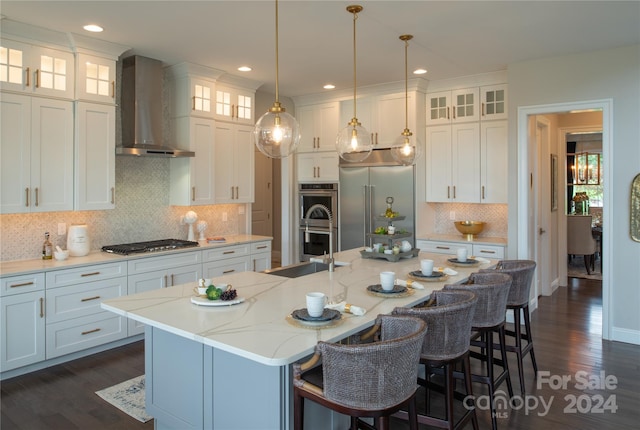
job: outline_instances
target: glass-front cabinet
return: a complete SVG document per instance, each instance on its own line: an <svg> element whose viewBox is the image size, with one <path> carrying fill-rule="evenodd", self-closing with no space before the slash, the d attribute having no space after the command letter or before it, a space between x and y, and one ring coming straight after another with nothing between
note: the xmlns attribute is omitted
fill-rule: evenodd
<svg viewBox="0 0 640 430"><path fill-rule="evenodd" d="M115 103L115 76L116 62L115 60L87 54L79 53L77 59L77 79L76 98L80 100L113 104Z"/></svg>

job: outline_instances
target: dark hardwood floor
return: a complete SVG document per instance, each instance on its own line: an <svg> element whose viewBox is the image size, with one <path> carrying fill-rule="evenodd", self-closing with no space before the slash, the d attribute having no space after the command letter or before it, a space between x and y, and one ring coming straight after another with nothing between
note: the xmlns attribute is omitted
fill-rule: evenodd
<svg viewBox="0 0 640 430"><path fill-rule="evenodd" d="M527 409L518 402L501 410L498 426L502 429L528 430L549 428L585 430L616 429L637 429L640 422L640 346L601 340L601 285L599 281L570 278L569 287L561 287L550 297L540 297L538 308L532 315L535 352L540 371L548 372L547 381L557 382L560 378L571 378L563 387L556 387L549 383L536 383L528 356L525 361L527 395L524 399ZM139 342L1 382L1 430L20 429L153 429L153 421L143 424L114 408L95 395L95 391L142 374L144 370L143 343ZM490 429L490 417L487 410L479 411L480 429ZM582 388L580 379L576 380L576 374L583 370L585 379L593 383L590 387ZM609 378L609 388L601 388L594 385L602 375ZM393 430L409 428L405 423L394 419L391 426ZM474 384L474 394L479 397L487 393L482 386ZM512 379L516 395L520 391L516 372L512 371ZM438 395L433 395L434 410L438 410ZM516 362L510 359L510 368L516 370ZM616 378L615 389L610 378ZM603 412L596 412L599 405ZM506 391L506 386L498 389Z"/></svg>

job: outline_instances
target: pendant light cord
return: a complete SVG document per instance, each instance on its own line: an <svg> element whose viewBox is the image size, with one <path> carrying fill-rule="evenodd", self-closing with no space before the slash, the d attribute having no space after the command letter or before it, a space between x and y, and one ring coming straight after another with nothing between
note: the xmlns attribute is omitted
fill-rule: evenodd
<svg viewBox="0 0 640 430"><path fill-rule="evenodd" d="M275 86L275 102L279 104L279 68L278 64L279 50L278 39L279 41L279 33L278 24L279 20L278 13L278 0L275 0L275 34L276 38L275 43L276 67Z"/></svg>
<svg viewBox="0 0 640 430"><path fill-rule="evenodd" d="M357 56L356 45L356 28L357 12L353 11L353 48L354 56L353 60L354 78L354 103L353 101L354 107L354 119L357 118L356 109L356 91L357 87L356 80L356 60Z"/></svg>
<svg viewBox="0 0 640 430"><path fill-rule="evenodd" d="M409 39L405 40L405 129L408 129L408 59L407 61L408 55L408 40Z"/></svg>

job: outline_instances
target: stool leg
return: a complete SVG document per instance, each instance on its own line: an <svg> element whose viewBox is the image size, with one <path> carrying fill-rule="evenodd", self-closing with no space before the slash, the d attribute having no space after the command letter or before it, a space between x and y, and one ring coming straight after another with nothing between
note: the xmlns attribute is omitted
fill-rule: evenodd
<svg viewBox="0 0 640 430"><path fill-rule="evenodd" d="M504 324L498 330L502 361L503 361L503 368L506 373L506 379L508 391L510 398L514 396L512 383L510 377L508 365L507 356L505 345L506 345L505 329ZM492 347L488 349L493 349Z"/></svg>
<svg viewBox="0 0 640 430"><path fill-rule="evenodd" d="M294 430L303 430L304 410L304 398L300 395L294 390Z"/></svg>
<svg viewBox="0 0 640 430"><path fill-rule="evenodd" d="M409 429L412 430L418 430L417 406L417 404L416 397L415 395L410 399L408 408L409 416Z"/></svg>
<svg viewBox="0 0 640 430"><path fill-rule="evenodd" d="M524 314L524 318L526 334L528 343L531 344L529 351L531 358L534 371L534 379L537 378L538 369L536 361L534 352L531 328L529 311L528 305L523 308Z"/></svg>
<svg viewBox="0 0 640 430"><path fill-rule="evenodd" d="M466 391L467 396L473 396L472 391L472 381L470 361L469 354L467 353L463 360L462 364L464 373L464 380ZM475 430L479 430L478 421L475 406L475 402L472 403L473 408L471 417L473 429Z"/></svg>
<svg viewBox="0 0 640 430"><path fill-rule="evenodd" d="M517 361L518 368L518 372L522 396L524 397L525 393L525 386L523 365L522 346L522 336L520 320L520 308L515 308L517 309L513 309L514 318L515 344L515 350Z"/></svg>
<svg viewBox="0 0 640 430"><path fill-rule="evenodd" d="M445 404L445 415L449 430L453 430L455 424L453 414L454 386L453 366L451 362L444 365L445 376L444 374L445 380L444 379L445 389L444 398Z"/></svg>
<svg viewBox="0 0 640 430"><path fill-rule="evenodd" d="M488 380L489 398L491 414L492 428L493 430L497 430L497 421L495 403L494 399L495 387L494 383L493 360L493 347L486 347L486 359L487 357L486 366L487 376ZM492 343L492 333L489 331L485 331L482 336L483 340L485 346L490 346Z"/></svg>

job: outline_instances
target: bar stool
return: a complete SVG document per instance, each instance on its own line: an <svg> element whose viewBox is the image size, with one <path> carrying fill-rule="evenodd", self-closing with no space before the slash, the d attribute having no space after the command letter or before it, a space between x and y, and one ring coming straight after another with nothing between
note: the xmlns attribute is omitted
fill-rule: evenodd
<svg viewBox="0 0 640 430"><path fill-rule="evenodd" d="M315 353L307 362L294 364L294 430L302 430L304 419L304 399L308 399L330 409L351 417L351 430L360 428L384 430L388 429L390 416L403 408L409 410L409 425L412 430L418 429L415 395L417 388L418 367L421 349L427 326L421 319L401 316L379 315L373 329L363 336L363 340L379 331L380 341L363 344L338 344L319 341L315 348ZM370 425L359 418L372 417L375 421L375 426Z"/></svg>
<svg viewBox="0 0 640 430"><path fill-rule="evenodd" d="M470 332L477 299L476 295L468 291L447 291L439 290L432 293L433 304L427 307L413 308L395 308L392 314L418 317L425 321L429 328L424 338L420 359L420 363L425 366L425 379L419 378L419 383L426 388L427 398L427 410L425 414L418 414L418 423L451 430L462 428L471 420L474 429L478 430L478 423L475 408L472 403L466 402L467 411L458 421L454 421L454 413L453 409L455 380L453 374L454 367L458 362L462 365L467 398L473 398L471 372L469 358ZM442 369L444 374L445 419L429 415L429 398L428 393L433 386L429 377L434 369ZM408 419L408 414L403 411L393 415L403 419Z"/></svg>
<svg viewBox="0 0 640 430"><path fill-rule="evenodd" d="M513 390L510 378L505 346L505 326L506 304L512 279L510 275L499 273L472 273L465 284L444 285L444 290L465 290L473 292L478 297L471 329L471 345L480 348L480 352L470 352L471 356L479 359L486 364L485 369L486 375L472 374L473 381L482 383L488 386L492 425L493 430L497 430L497 420L494 397L496 388L506 380L509 396L513 398ZM498 333L500 350L502 359L501 363L497 363L493 356L493 332ZM500 364L503 371L495 376L494 369L494 364Z"/></svg>
<svg viewBox="0 0 640 430"><path fill-rule="evenodd" d="M514 326L514 330L505 330L506 335L514 338L516 344L512 345L508 344L504 347L510 352L514 352L517 357L519 379L521 388L521 394L525 396L525 386L523 364L523 358L528 354L530 355L534 371L534 378L537 377L537 365L533 348L529 311L529 301L530 291L536 266L536 262L531 260L504 260L497 263L496 269L484 269L479 272L496 272L508 274L512 276L512 282L507 301L507 309L513 310ZM520 316L522 312L526 332L522 332ZM523 340L527 342L523 347Z"/></svg>

